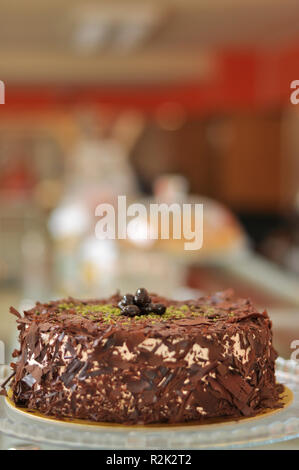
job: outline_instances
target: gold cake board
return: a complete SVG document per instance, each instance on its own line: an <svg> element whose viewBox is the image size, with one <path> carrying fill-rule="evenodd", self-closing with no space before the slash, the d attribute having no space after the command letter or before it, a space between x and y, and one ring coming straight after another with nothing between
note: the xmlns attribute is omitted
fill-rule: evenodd
<svg viewBox="0 0 299 470"><path fill-rule="evenodd" d="M161 424L135 425L127 425L115 423L97 422L87 420L70 418L57 419L57 418L43 414L37 411L19 407L16 406L12 399L12 392L10 389L5 400L8 407L9 408L18 414L44 423L55 423L61 425L73 425L77 427L82 426L86 427L86 426L95 428L98 427L105 427L129 430L136 429L141 429L146 430L155 428L166 429L178 427L198 428L200 426L201 429L206 426L210 427L213 425L220 425L230 424L238 422L242 422L242 423L256 420L260 418L264 418L277 413L286 408L293 402L293 393L289 388L284 385L284 391L280 394L280 400L281 408L264 410L252 417L247 417L233 418L229 417L215 418L207 418L200 421L193 421L189 423Z"/></svg>

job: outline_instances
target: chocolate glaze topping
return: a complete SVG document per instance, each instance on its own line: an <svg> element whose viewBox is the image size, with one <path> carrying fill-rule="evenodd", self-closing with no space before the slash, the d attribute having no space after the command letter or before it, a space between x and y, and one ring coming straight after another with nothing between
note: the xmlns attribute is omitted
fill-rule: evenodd
<svg viewBox="0 0 299 470"><path fill-rule="evenodd" d="M60 418L73 417L98 421L130 424L169 423L192 421L210 417L229 416L233 417L252 416L264 409L279 407L279 394L282 388L275 383L274 366L276 354L272 346L271 322L266 312L259 312L248 299L234 299L232 290L206 297L183 302L177 302L151 294L151 302L165 306L165 313L130 316L123 315L118 305L122 298L117 294L107 299L82 301L71 298L42 304L38 302L34 308L21 315L12 307L11 312L17 316L20 346L13 354L19 360L11 365L15 374L12 382L13 398L16 404Z"/></svg>

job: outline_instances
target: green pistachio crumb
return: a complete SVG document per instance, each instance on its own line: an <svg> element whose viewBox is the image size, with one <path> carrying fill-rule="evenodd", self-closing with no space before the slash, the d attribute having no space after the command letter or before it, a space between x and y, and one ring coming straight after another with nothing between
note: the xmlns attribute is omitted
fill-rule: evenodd
<svg viewBox="0 0 299 470"><path fill-rule="evenodd" d="M72 313L83 317L99 324L114 324L120 321L124 325L128 325L133 321L142 321L151 320L152 324L163 321L188 317L195 317L200 316L209 317L213 321L218 321L219 317L217 314L215 309L209 305L171 305L167 307L165 313L162 315L151 313L147 315L139 315L132 318L123 316L121 309L111 304L89 304L83 303L75 304L72 302L66 302L58 304L58 314L68 311ZM235 316L232 311L228 316ZM214 315L215 317L211 318Z"/></svg>

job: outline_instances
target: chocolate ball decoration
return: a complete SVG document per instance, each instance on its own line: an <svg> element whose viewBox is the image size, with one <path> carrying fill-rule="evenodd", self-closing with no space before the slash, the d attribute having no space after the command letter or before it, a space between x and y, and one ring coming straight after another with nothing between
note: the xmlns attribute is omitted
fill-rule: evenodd
<svg viewBox="0 0 299 470"><path fill-rule="evenodd" d="M147 290L144 288L138 288L135 294L134 301L136 305L143 307L150 303L151 301L151 299L149 295Z"/></svg>
<svg viewBox="0 0 299 470"><path fill-rule="evenodd" d="M126 316L132 317L137 316L141 314L141 312L138 306L134 305L126 305L128 306L124 306L122 310L122 314Z"/></svg>
<svg viewBox="0 0 299 470"><path fill-rule="evenodd" d="M121 310L121 313L125 316L133 317L135 316L155 314L159 315L163 315L166 310L166 306L160 303L151 303L151 299L148 292L145 288L140 288L136 291L135 295L129 294L124 295L122 299L119 301L118 306Z"/></svg>

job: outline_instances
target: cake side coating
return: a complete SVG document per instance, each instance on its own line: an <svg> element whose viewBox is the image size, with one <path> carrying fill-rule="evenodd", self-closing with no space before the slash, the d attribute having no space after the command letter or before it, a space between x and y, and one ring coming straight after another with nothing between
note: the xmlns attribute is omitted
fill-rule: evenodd
<svg viewBox="0 0 299 470"><path fill-rule="evenodd" d="M18 318L20 347L14 354L19 360L12 365L15 375L12 387L14 400L17 405L58 417L72 417L97 421L135 424L188 422L210 417L229 416L233 417L252 416L264 409L278 407L280 388L275 382L275 363L276 353L272 345L271 323L266 312L259 312L248 299L235 299L230 291L185 302L177 302L152 295L153 300L164 304L167 308L163 315L147 315L129 318L122 315L118 305L121 296L116 295L108 299L85 301L70 299L43 304L37 303L34 308L24 313L23 317L13 309Z"/></svg>

